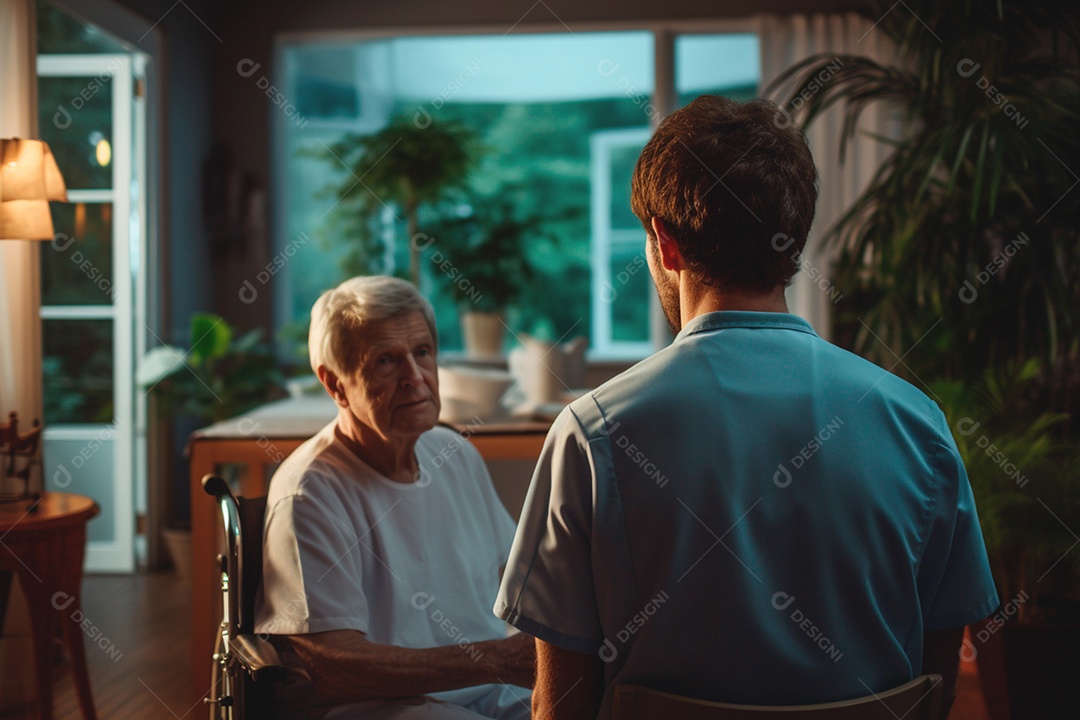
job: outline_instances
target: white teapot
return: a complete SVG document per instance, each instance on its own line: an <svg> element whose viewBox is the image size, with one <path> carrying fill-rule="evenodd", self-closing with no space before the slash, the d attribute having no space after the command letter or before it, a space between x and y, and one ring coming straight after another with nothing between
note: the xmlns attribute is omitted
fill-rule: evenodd
<svg viewBox="0 0 1080 720"><path fill-rule="evenodd" d="M583 335L560 345L521 333L518 337L523 345L510 351L508 358L509 368L524 396L525 404L524 410L531 411L545 404L563 402L570 391L583 388L585 372L585 355L589 341Z"/></svg>

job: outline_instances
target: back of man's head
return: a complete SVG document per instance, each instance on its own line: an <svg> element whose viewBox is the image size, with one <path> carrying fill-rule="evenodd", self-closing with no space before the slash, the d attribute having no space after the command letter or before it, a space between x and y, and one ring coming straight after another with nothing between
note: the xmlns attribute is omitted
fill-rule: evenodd
<svg viewBox="0 0 1080 720"><path fill-rule="evenodd" d="M789 122L777 123L778 107L765 99L742 104L719 96L700 96L664 120L640 155L632 180L631 206L653 242L652 217L658 217L673 235L692 275L701 283L724 290L768 292L779 286L787 286L798 269L798 256L804 246L813 219L817 192L817 175L806 139L800 129Z"/></svg>

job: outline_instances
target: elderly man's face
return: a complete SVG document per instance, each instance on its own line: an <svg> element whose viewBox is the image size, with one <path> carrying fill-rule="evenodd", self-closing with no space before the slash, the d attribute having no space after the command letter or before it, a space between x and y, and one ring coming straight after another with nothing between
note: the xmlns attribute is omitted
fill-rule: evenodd
<svg viewBox="0 0 1080 720"><path fill-rule="evenodd" d="M368 325L364 330L364 341L360 349L360 363L354 373L340 382L349 408L358 420L383 436L417 436L435 426L440 410L435 343L424 317L419 311L411 311L404 314Z"/></svg>

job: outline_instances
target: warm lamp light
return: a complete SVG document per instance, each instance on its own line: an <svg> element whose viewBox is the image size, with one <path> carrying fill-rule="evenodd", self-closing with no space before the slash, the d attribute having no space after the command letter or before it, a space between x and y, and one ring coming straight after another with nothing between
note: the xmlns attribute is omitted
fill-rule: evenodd
<svg viewBox="0 0 1080 720"><path fill-rule="evenodd" d="M107 167L111 161L111 146L108 140L104 138L99 140L95 146L95 158L100 167Z"/></svg>
<svg viewBox="0 0 1080 720"><path fill-rule="evenodd" d="M67 201L66 188L63 178L47 143L38 140L0 139L0 240L51 240L55 235L48 201Z"/></svg>

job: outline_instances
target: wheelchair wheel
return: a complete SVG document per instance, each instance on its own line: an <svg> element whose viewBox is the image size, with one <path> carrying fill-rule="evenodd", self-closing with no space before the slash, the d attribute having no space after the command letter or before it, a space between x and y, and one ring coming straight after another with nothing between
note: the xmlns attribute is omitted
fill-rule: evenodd
<svg viewBox="0 0 1080 720"><path fill-rule="evenodd" d="M215 641L215 650L212 660L211 686L208 697L204 701L209 707L209 720L233 720L233 700L234 696L231 679L225 665L224 656L224 644L222 635L223 630L217 634Z"/></svg>

